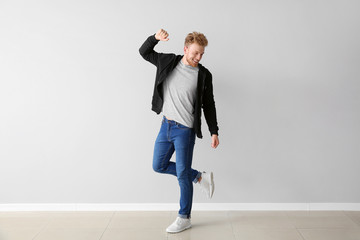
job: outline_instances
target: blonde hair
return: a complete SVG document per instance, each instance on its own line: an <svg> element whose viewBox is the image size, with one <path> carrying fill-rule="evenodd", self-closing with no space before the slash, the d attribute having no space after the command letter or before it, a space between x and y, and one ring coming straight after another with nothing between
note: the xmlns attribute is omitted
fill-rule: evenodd
<svg viewBox="0 0 360 240"><path fill-rule="evenodd" d="M189 46L191 44L195 42L201 46L206 47L208 45L208 41L204 34L197 32L192 32L187 35L185 39L185 46Z"/></svg>

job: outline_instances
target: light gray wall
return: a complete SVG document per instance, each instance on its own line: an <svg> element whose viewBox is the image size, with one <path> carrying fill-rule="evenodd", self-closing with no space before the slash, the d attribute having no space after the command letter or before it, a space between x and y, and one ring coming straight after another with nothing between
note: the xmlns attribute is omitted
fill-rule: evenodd
<svg viewBox="0 0 360 240"><path fill-rule="evenodd" d="M154 141L160 127L161 117L150 110L155 71L155 67L141 58L137 50L146 38L162 27L170 32L170 41L157 46L156 51L182 54L184 35L194 30L204 32L210 41L202 62L213 73L215 99L218 113L220 145L216 151L210 147L210 137L207 126L203 125L204 138L196 141L193 166L198 170L215 171L216 193L212 201L221 203L272 202L360 202L360 162L360 68L359 1L280 0L272 1L148 1L144 0L120 1L44 1L0 1L0 203L148 203L177 202L179 195L177 180L172 177L154 173L151 166ZM194 202L208 202L195 185Z"/></svg>

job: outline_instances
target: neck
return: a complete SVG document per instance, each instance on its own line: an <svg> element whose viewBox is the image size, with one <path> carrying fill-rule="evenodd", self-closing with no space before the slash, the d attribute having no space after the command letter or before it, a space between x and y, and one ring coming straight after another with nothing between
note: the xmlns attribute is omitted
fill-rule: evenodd
<svg viewBox="0 0 360 240"><path fill-rule="evenodd" d="M190 67L190 65L187 61L185 55L184 55L182 59L182 61L185 65L189 65Z"/></svg>

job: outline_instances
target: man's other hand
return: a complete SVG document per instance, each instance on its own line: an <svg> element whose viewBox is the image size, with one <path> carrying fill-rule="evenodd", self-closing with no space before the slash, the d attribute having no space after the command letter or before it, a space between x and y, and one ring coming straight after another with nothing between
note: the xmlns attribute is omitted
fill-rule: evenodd
<svg viewBox="0 0 360 240"><path fill-rule="evenodd" d="M219 144L219 140L217 135L215 134L213 134L212 137L212 141L211 146L212 148L216 148Z"/></svg>

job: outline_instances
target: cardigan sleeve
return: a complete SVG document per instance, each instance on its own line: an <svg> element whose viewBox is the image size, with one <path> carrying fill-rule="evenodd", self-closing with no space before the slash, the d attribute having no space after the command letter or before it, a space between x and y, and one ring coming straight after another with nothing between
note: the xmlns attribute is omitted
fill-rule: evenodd
<svg viewBox="0 0 360 240"><path fill-rule="evenodd" d="M139 52L142 57L146 60L157 66L159 55L160 54L155 51L154 52L154 47L158 44L159 40L155 39L155 34L148 37L139 49Z"/></svg>
<svg viewBox="0 0 360 240"><path fill-rule="evenodd" d="M210 72L208 72L206 79L204 92L203 101L203 105L202 105L206 122L207 122L208 127L211 135L215 134L218 135L218 129L219 131L217 120L215 103L213 93L212 76Z"/></svg>

